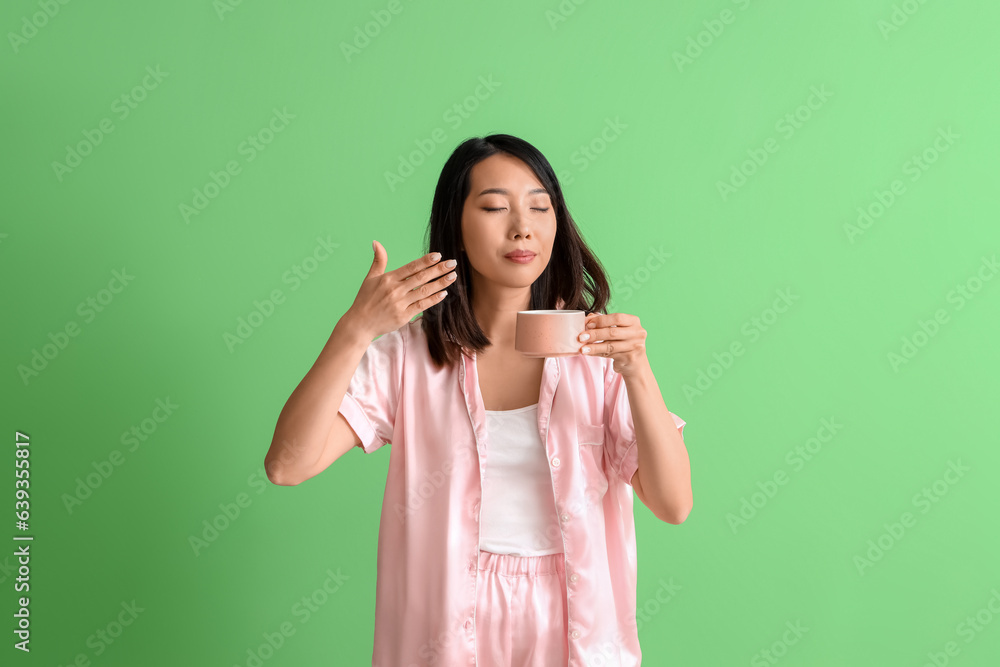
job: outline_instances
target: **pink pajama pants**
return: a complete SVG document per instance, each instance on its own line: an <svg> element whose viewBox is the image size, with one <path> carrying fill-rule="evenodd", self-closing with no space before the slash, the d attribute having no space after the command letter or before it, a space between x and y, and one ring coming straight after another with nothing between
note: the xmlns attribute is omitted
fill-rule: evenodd
<svg viewBox="0 0 1000 667"><path fill-rule="evenodd" d="M566 591L564 555L518 556L499 554L480 550L476 615L476 644L478 667L557 667L568 663Z"/></svg>

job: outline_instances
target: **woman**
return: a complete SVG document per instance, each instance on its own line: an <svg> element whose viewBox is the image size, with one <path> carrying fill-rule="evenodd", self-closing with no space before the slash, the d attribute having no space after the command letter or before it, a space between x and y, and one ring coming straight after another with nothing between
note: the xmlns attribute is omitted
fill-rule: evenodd
<svg viewBox="0 0 1000 667"><path fill-rule="evenodd" d="M340 319L321 354L282 409L264 466L275 484L295 485L316 475L356 445L368 453L392 443L379 532L373 665L566 665L571 657L583 664L640 665L641 656L636 625L636 560L632 491L663 521L681 524L692 507L689 460L682 436L684 421L666 409L645 354L646 332L634 314L603 314L610 292L603 268L580 236L548 160L530 144L511 135L499 134L464 141L446 161L437 185L429 225L429 253L387 273L386 249L374 241L375 258L353 304ZM580 332L580 355L530 359L513 350L517 311L554 308L586 310L588 330Z"/></svg>

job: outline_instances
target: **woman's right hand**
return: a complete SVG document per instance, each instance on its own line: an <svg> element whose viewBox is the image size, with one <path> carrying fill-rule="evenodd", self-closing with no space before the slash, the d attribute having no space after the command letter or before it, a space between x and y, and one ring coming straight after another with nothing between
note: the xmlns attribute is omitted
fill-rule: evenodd
<svg viewBox="0 0 1000 667"><path fill-rule="evenodd" d="M350 318L353 325L372 340L384 334L394 331L411 320L415 315L442 301L445 296L445 288L454 281L456 274L449 262L433 259L433 253L414 260L392 271L384 272L387 265L387 252L381 244L375 241L375 254L372 265L359 290L354 302L342 319Z"/></svg>

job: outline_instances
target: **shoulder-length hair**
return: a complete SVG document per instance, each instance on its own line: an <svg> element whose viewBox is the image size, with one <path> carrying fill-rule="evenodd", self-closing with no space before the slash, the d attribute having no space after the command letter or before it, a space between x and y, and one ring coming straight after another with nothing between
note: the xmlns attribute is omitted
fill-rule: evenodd
<svg viewBox="0 0 1000 667"><path fill-rule="evenodd" d="M529 166L550 195L557 223L553 247L549 263L530 288L530 310L559 308L604 313L611 293L604 268L585 242L567 208L559 182L549 162L537 148L522 139L506 134L470 138L457 147L443 166L436 188L426 235L427 253L440 251L442 258L456 258L456 279L447 287L448 297L423 311L421 320L431 356L438 367L458 362L463 350L481 352L492 343L482 330L474 314L471 301L472 282L471 269L467 255L460 252L462 245L461 221L464 204L470 192L472 167L488 157L501 152L519 159Z"/></svg>

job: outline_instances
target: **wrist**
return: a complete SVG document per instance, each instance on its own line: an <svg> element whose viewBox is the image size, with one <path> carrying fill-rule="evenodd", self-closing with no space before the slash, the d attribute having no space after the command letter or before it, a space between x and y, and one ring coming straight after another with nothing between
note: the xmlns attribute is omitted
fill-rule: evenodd
<svg viewBox="0 0 1000 667"><path fill-rule="evenodd" d="M628 384L639 385L647 385L652 382L655 383L655 377L647 357L644 355L632 364L628 370L622 374L624 379Z"/></svg>
<svg viewBox="0 0 1000 667"><path fill-rule="evenodd" d="M357 346L366 348L376 337L363 327L360 321L346 313L336 324L330 338L332 340L337 337L340 346L344 347Z"/></svg>

